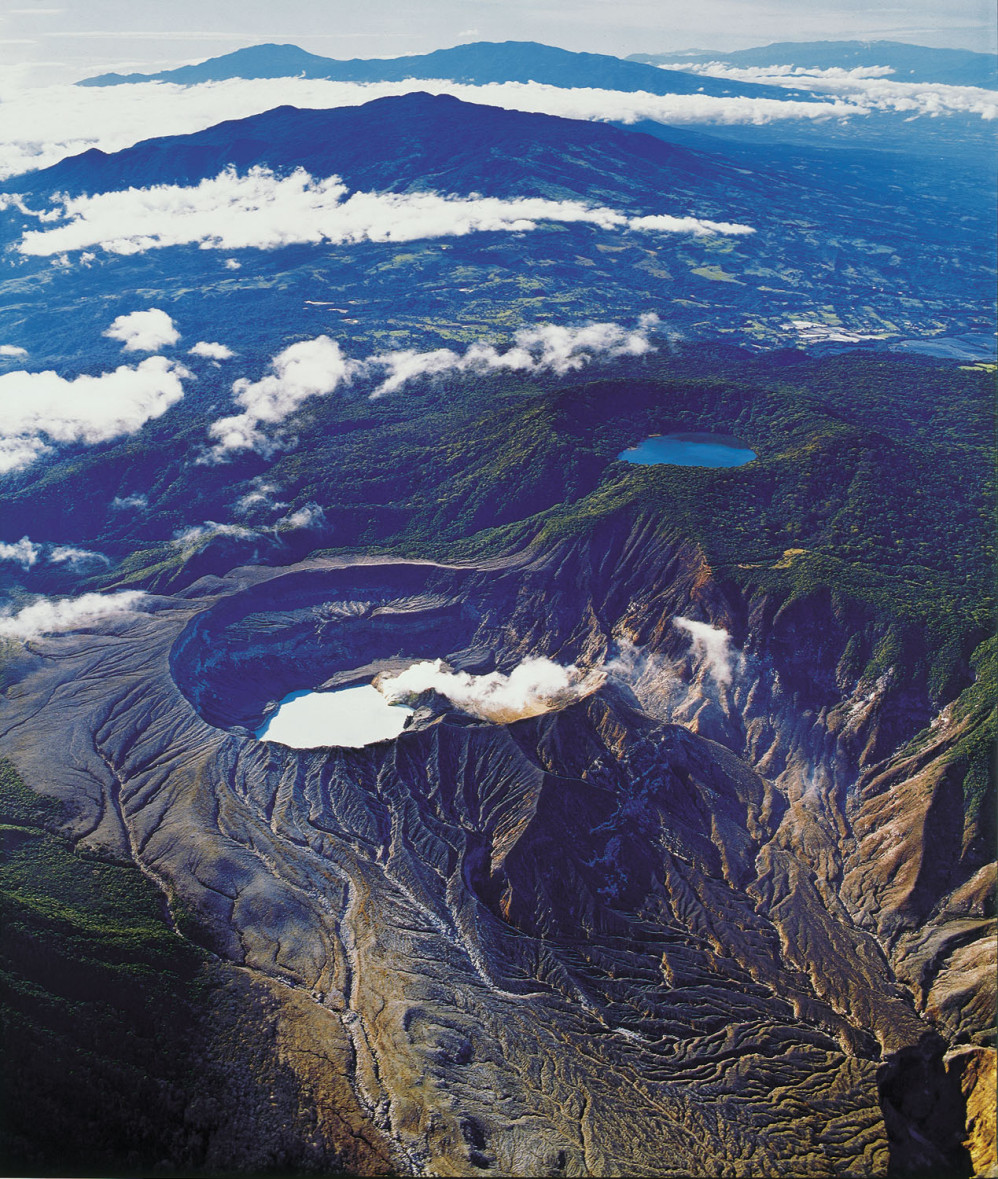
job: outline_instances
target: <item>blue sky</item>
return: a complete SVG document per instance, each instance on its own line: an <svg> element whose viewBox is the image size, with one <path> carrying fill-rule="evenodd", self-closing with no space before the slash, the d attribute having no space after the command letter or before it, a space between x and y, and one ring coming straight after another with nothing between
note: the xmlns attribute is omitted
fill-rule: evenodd
<svg viewBox="0 0 998 1179"><path fill-rule="evenodd" d="M664 52L694 47L731 50L780 40L893 39L928 45L993 49L995 20L991 0L909 0L901 4L870 4L860 0L839 0L831 4L805 0L616 0L457 0L366 0L364 5L333 0L172 0L168 3L119 0L0 0L0 58L23 79L40 82L70 80L107 69L150 71L224 53L244 45L269 40L293 42L316 53L336 57L392 56L425 51L470 40L537 40L571 49L613 53Z"/></svg>

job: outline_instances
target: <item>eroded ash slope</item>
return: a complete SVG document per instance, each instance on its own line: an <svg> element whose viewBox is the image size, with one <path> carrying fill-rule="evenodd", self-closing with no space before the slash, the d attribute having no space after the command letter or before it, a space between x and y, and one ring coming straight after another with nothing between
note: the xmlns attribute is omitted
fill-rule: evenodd
<svg viewBox="0 0 998 1179"><path fill-rule="evenodd" d="M288 569L244 569L202 582L97 632L36 642L6 700L0 748L36 787L70 804L72 840L137 862L208 948L307 1008L311 1026L345 1031L350 1051L325 1060L284 1053L300 1077L336 1072L401 1171L439 1174L874 1174L915 1164L970 1172L987 1150L966 1130L967 1095L993 1064L992 800L965 805L956 750L972 721L953 704L941 714L926 684L887 668L874 681L855 671L884 637L875 614L826 595L796 604L716 578L698 549L658 523L640 520L474 567L373 559L316 560ZM447 657L457 666L510 668L532 654L603 670L602 686L563 709L505 725L486 724L454 709L430 708L399 739L359 749L296 750L255 741L251 730L287 690L348 682L412 659ZM731 635L723 664L692 647L675 617L695 619Z"/></svg>

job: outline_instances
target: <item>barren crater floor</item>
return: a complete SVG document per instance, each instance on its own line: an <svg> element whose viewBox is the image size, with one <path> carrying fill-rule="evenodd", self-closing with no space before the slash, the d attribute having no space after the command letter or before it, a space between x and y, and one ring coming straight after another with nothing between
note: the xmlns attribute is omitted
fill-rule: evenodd
<svg viewBox="0 0 998 1179"><path fill-rule="evenodd" d="M799 610L758 594L749 600L711 578L696 551L637 526L631 535L562 543L474 568L385 560L315 560L287 569L237 569L91 632L36 641L7 697L0 746L28 782L65 803L73 843L138 863L171 909L191 915L207 948L263 985L298 1037L273 1041L307 1093L324 1070L333 1075L393 1168L409 1173L545 1175L884 1174L891 1159L930 1160L960 1151L977 1076L988 1076L994 938L988 841L962 807L944 755L959 734L943 725L912 754L907 743L933 719L926 690L916 682L861 684L836 671L847 643L875 646L876 620L847 616L827 598ZM606 671L599 689L556 711L507 725L486 724L434 698L397 738L360 748L293 749L253 735L289 692L334 688L440 655L456 668L507 671L534 654ZM732 635L735 669L726 678L671 621L694 616ZM915 1109L898 1078L917 1076L927 1101ZM305 1045L342 1044L317 1062ZM331 1142L348 1131L322 1123Z"/></svg>

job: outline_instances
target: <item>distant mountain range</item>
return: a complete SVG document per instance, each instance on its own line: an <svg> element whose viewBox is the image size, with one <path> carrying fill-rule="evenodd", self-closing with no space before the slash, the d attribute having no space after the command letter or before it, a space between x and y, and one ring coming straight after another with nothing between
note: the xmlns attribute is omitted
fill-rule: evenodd
<svg viewBox="0 0 998 1179"><path fill-rule="evenodd" d="M533 42L478 42L419 55L388 59L354 59L345 61L317 56L289 44L266 44L249 47L193 65L147 75L110 73L80 81L80 86L102 86L157 81L188 85L237 78L300 77L359 83L403 81L409 79L446 79L474 85L514 82L605 89L632 93L641 91L657 95L702 93L722 97L743 96L785 99L793 93L781 88L693 77L681 71L663 71L657 67L600 54L572 52Z"/></svg>
<svg viewBox="0 0 998 1179"><path fill-rule="evenodd" d="M81 80L79 86L106 86L159 80L186 85L236 78L299 77L363 83L443 78L474 85L510 82L534 82L562 87L585 87L657 94L705 93L711 95L785 98L799 93L791 89L698 76L692 80L681 67L720 62L739 67L758 68L790 65L803 70L816 70L890 67L893 80L998 88L998 55L970 50L935 48L881 40L859 41L784 42L737 51L693 50L631 55L625 59L603 54L570 51L534 42L474 42L424 54L385 59L336 59L315 55L292 44L258 44L198 63L149 74L108 73Z"/></svg>
<svg viewBox="0 0 998 1179"><path fill-rule="evenodd" d="M760 47L734 51L704 50L631 55L625 60L657 66L682 62L690 65L720 62L742 67L762 67L789 65L810 70L869 68L880 66L890 66L897 81L930 82L993 88L998 87L998 58L995 54L958 49L933 48L886 40L869 41L782 42Z"/></svg>
<svg viewBox="0 0 998 1179"><path fill-rule="evenodd" d="M836 146L852 151L861 146L986 167L993 154L991 124L978 113L952 104L941 118L932 103L912 114L909 104L893 109L890 102L856 107L847 95L844 108L855 112L850 118L802 117L802 108L788 104L822 104L822 110L842 98L819 87L762 84L661 67L670 57L689 66L721 58L733 65L792 65L810 69L886 64L895 71L890 80L995 85L995 58L988 54L933 49L890 43L791 43L725 56L710 51L638 56L627 60L606 55L574 52L531 42L478 42L415 56L341 61L311 54L293 45L265 43L202 62L152 74L105 74L78 82L80 86L100 87L158 81L187 86L236 79L318 79L357 84L415 84L422 80L481 87L506 84L535 85L567 90L605 90L621 95L639 94L740 102L765 99L767 109L679 107L668 120L669 125L709 126L714 135L748 145ZM617 101L606 115L628 125L627 104ZM516 106L516 95L492 96L485 90L481 101ZM655 135L662 124L650 122L640 128Z"/></svg>

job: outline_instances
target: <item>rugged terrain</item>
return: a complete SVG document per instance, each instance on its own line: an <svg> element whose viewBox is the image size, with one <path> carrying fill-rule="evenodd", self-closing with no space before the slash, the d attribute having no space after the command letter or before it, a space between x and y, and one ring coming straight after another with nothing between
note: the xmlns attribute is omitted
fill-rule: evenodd
<svg viewBox="0 0 998 1179"><path fill-rule="evenodd" d="M310 1001L309 1019L331 1041L345 1029L351 1048L331 1064L397 1165L435 1173L670 1174L883 1173L891 1158L969 1174L963 1097L945 1051L986 1070L994 1004L992 806L966 807L960 786L959 741L980 717L935 716L926 684L893 675L855 676L882 638L875 621L826 596L790 604L717 582L698 552L649 520L476 568L378 561L319 561L285 570L246 569L156 601L151 611L89 636L41 641L8 694L1 746L26 779L69 806L72 844L136 862L214 953L286 988L285 1006ZM251 737L267 708L291 688L348 682L404 660L445 655L457 667L512 666L531 653L604 669L603 686L565 709L505 726L488 725L447 708L430 708L400 739L360 750L292 751ZM692 615L733 635L732 667L695 657L671 618ZM293 1054L284 1061L304 1084L308 1073ZM909 1109L915 1071L925 1100Z"/></svg>

